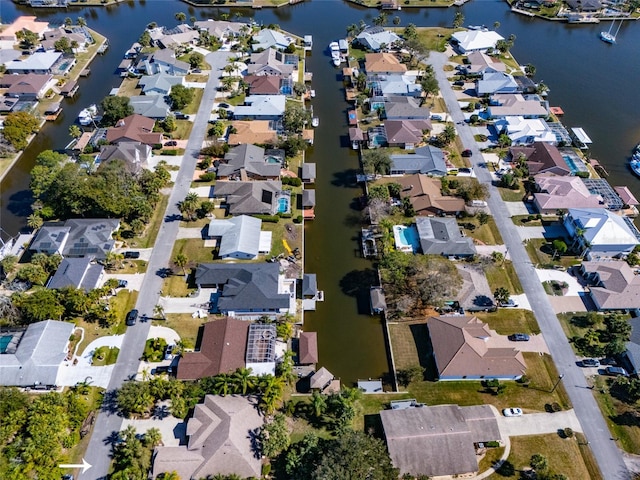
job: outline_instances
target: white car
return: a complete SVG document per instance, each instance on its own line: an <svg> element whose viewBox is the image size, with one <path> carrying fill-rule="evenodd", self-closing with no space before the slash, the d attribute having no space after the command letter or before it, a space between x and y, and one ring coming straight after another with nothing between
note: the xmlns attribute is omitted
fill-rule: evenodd
<svg viewBox="0 0 640 480"><path fill-rule="evenodd" d="M518 417L523 415L523 413L522 409L518 408L505 408L502 413L506 417Z"/></svg>

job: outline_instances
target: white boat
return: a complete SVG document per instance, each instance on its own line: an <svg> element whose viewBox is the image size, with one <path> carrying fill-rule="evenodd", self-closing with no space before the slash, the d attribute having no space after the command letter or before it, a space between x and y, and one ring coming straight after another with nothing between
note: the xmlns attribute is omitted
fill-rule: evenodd
<svg viewBox="0 0 640 480"><path fill-rule="evenodd" d="M310 96L311 98L315 98L316 94L315 90L313 89L311 89L310 92Z"/></svg>
<svg viewBox="0 0 640 480"><path fill-rule="evenodd" d="M340 50L339 43L334 41L329 44L329 48L331 53L333 54L333 52L339 52Z"/></svg>
<svg viewBox="0 0 640 480"><path fill-rule="evenodd" d="M640 160L635 158L632 158L629 163L629 165L632 170L636 175L640 177Z"/></svg>
<svg viewBox="0 0 640 480"><path fill-rule="evenodd" d="M611 44L616 44L616 38L622 24L622 19L616 29L615 33L612 33L612 30L615 23L615 18L611 24L608 31L604 31L600 32L599 37L604 42Z"/></svg>
<svg viewBox="0 0 640 480"><path fill-rule="evenodd" d="M78 118L78 123L83 126L87 126L92 124L97 118L97 114L98 112L97 107L94 103L88 107L84 109L79 113Z"/></svg>
<svg viewBox="0 0 640 480"><path fill-rule="evenodd" d="M339 67L341 63L341 60L339 56L335 57L332 57L332 62L334 66Z"/></svg>
<svg viewBox="0 0 640 480"><path fill-rule="evenodd" d="M313 128L314 127L318 127L319 125L319 118L317 117L313 117L311 123Z"/></svg>

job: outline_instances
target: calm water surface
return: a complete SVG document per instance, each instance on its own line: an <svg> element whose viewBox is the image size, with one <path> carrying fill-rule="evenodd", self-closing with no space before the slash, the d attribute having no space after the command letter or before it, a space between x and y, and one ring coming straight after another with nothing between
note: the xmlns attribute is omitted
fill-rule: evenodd
<svg viewBox="0 0 640 480"><path fill-rule="evenodd" d="M371 263L359 258L357 241L360 224L360 213L357 200L362 192L352 183L358 157L348 148L345 104L339 72L331 66L324 50L329 42L343 36L347 25L363 19L369 23L379 12L356 7L338 0L314 0L284 9L194 9L178 1L152 0L126 3L110 8L88 8L65 11L33 11L4 0L0 0L0 16L5 23L22 14L36 14L42 19L61 23L66 16L84 16L90 26L109 38L111 47L107 54L97 57L91 66L92 76L80 81L80 91L75 99L64 103L64 114L54 123L46 125L15 168L0 185L1 204L0 226L12 235L24 226L31 202L28 190L28 174L38 153L43 149L61 149L69 142L68 129L81 109L102 99L121 79L113 74L124 52L138 37L147 23L154 21L161 25L175 25L174 13L182 11L199 19L218 18L221 13L240 14L245 21L250 18L264 24L276 23L298 35L312 34L314 38L313 54L309 58L308 69L314 73L314 113L321 118L314 145L307 159L318 164L316 220L306 225L306 271L318 273L319 288L325 291L326 302L318 304L318 311L306 316L306 328L319 331L320 363L348 383L360 378L385 376L389 370L380 320L368 315L368 287L375 281ZM610 182L615 185L626 184L640 197L640 183L625 166L632 145L640 141L640 62L640 24L625 24L618 35L618 45L610 46L597 39L601 26L569 26L511 14L503 1L474 0L462 8L466 24L484 24L491 27L496 20L500 22L499 32L505 36L516 34L514 55L522 64L531 63L537 67L536 80L543 80L551 88L550 102L565 109L565 126L582 126L594 141L592 155L603 163L611 174ZM421 26L448 26L453 19L454 9L424 9L398 12L404 26L411 23Z"/></svg>

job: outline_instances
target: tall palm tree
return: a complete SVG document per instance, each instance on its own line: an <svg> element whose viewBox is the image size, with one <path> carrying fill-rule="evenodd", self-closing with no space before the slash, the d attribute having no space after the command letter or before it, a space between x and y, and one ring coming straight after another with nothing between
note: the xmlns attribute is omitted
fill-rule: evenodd
<svg viewBox="0 0 640 480"><path fill-rule="evenodd" d="M320 419L324 412L326 408L326 397L317 391L314 391L311 398L311 404L313 409L314 415L316 419Z"/></svg>
<svg viewBox="0 0 640 480"><path fill-rule="evenodd" d="M35 213L33 213L27 217L27 226L33 230L37 230L38 229L42 226L44 222L41 216Z"/></svg>
<svg viewBox="0 0 640 480"><path fill-rule="evenodd" d="M185 13L183 12L177 12L174 16L177 21L179 22L183 22L185 21L187 17Z"/></svg>
<svg viewBox="0 0 640 480"><path fill-rule="evenodd" d="M176 266L177 266L183 270L183 275L187 276L186 275L186 270L185 268L188 263L188 258L185 254L181 253L178 253L174 258L174 262Z"/></svg>
<svg viewBox="0 0 640 480"><path fill-rule="evenodd" d="M233 380L239 388L239 389L243 396L247 394L247 390L252 388L255 386L254 379L251 368L238 368L232 375Z"/></svg>
<svg viewBox="0 0 640 480"><path fill-rule="evenodd" d="M158 428L150 428L146 433L144 439L146 444L152 447L156 447L162 443L162 434ZM165 479L173 477L167 477L168 474L165 474ZM174 473L176 472L171 472Z"/></svg>
<svg viewBox="0 0 640 480"><path fill-rule="evenodd" d="M87 24L85 19L83 18L85 17L78 17L77 20L77 24L80 26L85 27Z"/></svg>
<svg viewBox="0 0 640 480"><path fill-rule="evenodd" d="M219 395L225 396L228 394L230 385L230 376L224 373L220 373L214 377L213 388L214 392Z"/></svg>

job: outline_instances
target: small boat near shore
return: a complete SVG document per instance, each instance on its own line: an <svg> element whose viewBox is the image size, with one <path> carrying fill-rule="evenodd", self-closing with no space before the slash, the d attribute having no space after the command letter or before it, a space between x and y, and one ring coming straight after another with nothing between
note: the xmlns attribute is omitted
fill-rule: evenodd
<svg viewBox="0 0 640 480"><path fill-rule="evenodd" d="M600 31L599 38L603 41L610 44L616 44L616 38L622 24L622 19L616 29L615 33L612 33L612 30L615 23L615 18L611 24L608 31Z"/></svg>
<svg viewBox="0 0 640 480"><path fill-rule="evenodd" d="M340 50L339 43L334 41L329 44L329 48L332 59L332 62L337 68L341 63L342 62Z"/></svg>
<svg viewBox="0 0 640 480"><path fill-rule="evenodd" d="M631 169L636 176L640 177L640 159L635 156L633 157L632 157L629 163L629 165Z"/></svg>
<svg viewBox="0 0 640 480"><path fill-rule="evenodd" d="M101 119L98 115L97 105L93 104L88 107L84 109L79 113L78 118L78 123L83 126L88 126L95 122Z"/></svg>
<svg viewBox="0 0 640 480"><path fill-rule="evenodd" d="M317 117L313 117L311 123L312 127L318 127L319 125L319 118Z"/></svg>

